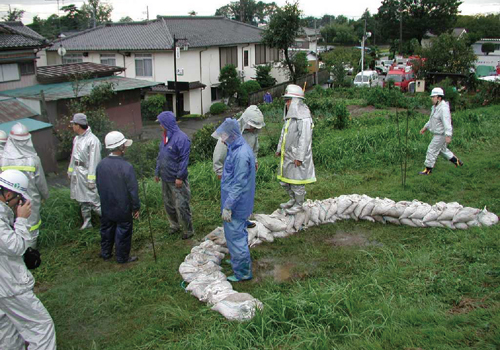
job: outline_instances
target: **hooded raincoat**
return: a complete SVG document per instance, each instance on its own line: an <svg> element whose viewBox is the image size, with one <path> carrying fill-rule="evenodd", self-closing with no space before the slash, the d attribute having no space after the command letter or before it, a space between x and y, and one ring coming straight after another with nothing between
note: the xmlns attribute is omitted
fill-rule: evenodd
<svg viewBox="0 0 500 350"><path fill-rule="evenodd" d="M258 125L261 127L265 126L263 114L262 113L257 106L253 105L248 107L238 120L240 131L243 137L252 150L255 158L255 162L257 165L258 160L257 160L259 148L258 136L260 130L256 128L253 132L248 130L252 126ZM213 157L213 170L217 175L221 176L223 171L224 163L227 153L227 146L220 140L219 140L214 150Z"/></svg>
<svg viewBox="0 0 500 350"><path fill-rule="evenodd" d="M174 114L169 111L161 113L158 117L160 124L167 130L164 134L159 146L159 155L158 153L155 175L160 178L165 182L175 182L176 179L185 180L188 176L188 167L191 142L186 134L179 129Z"/></svg>
<svg viewBox="0 0 500 350"><path fill-rule="evenodd" d="M231 222L224 222L224 230L228 248L230 252L232 267L236 277L240 280L251 279L252 275L251 259L248 244L248 234L246 226L246 221L251 214L253 210L255 191L255 161L252 149L245 141L240 132L238 123L232 119L227 119L216 131L216 135L224 140L228 146L228 153L224 164L224 168L221 183L221 211L225 209L231 210Z"/></svg>
<svg viewBox="0 0 500 350"><path fill-rule="evenodd" d="M446 139L447 136L451 137L453 132L451 120L451 116L449 104L447 101L442 100L437 106L432 106L431 113L429 120L425 125L424 128L428 130L433 134L433 138L428 147L426 158L424 165L429 168L433 168L440 153L448 160L452 159L455 155L447 148Z"/></svg>
<svg viewBox="0 0 500 350"><path fill-rule="evenodd" d="M28 224L33 234L33 241L30 242L30 247L35 245L41 223L40 211L42 198L45 201L49 196L49 191L44 172L41 162L33 146L31 138L24 140L19 140L9 137L5 147L1 163L2 172L9 169L14 169L22 171L29 178L29 185L26 193L30 197L32 205L32 211L31 215L28 219Z"/></svg>
<svg viewBox="0 0 500 350"><path fill-rule="evenodd" d="M278 179L285 183L293 185L304 185L316 181L312 152L312 134L313 124L310 111L301 98L293 98L287 113L285 105L284 124L278 146L277 150L281 155L280 164L278 170ZM296 167L294 163L295 159L302 162L301 166Z"/></svg>
<svg viewBox="0 0 500 350"><path fill-rule="evenodd" d="M96 207L100 207L100 199L96 188L89 189L89 183L95 183L96 179L96 168L101 159L101 150L102 146L100 141L92 132L90 126L82 135L74 136L73 147L70 163L68 169L68 174L71 180L71 198L81 203L90 203Z"/></svg>
<svg viewBox="0 0 500 350"><path fill-rule="evenodd" d="M30 343L30 349L56 349L56 341L54 324L49 314L41 302L33 293L34 279L24 263L23 255L28 247L28 242L34 238L29 230L28 219L19 217L14 220L14 213L10 207L4 203L0 201L0 345L2 349L24 349L24 347L16 347L20 344L24 345L24 341L20 342L22 338Z"/></svg>

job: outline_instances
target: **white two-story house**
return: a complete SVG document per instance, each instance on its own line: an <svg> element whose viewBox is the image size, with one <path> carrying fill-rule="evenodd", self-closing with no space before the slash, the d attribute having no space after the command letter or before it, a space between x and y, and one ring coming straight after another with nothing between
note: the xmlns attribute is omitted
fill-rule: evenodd
<svg viewBox="0 0 500 350"><path fill-rule="evenodd" d="M158 87L155 92L166 94L169 109L175 110L175 92L167 82L174 82L174 55L176 55L177 81L182 83L183 90L180 95L180 103L184 113L204 114L209 111L211 104L221 99L218 79L221 68L228 64L235 65L242 79L246 81L255 77L255 66L262 64L273 64L272 74L280 83L286 80L284 72L274 63L279 61L279 51L260 44L262 29L222 17L201 17L197 16L179 17L159 16L156 20L142 22L106 24L59 40L46 50L45 64L49 65L80 62L91 62L124 67L123 77L142 79L165 83L165 87ZM178 40L177 45L181 48L176 52L173 46L174 38ZM58 49L62 46L66 53L63 57L58 54Z"/></svg>

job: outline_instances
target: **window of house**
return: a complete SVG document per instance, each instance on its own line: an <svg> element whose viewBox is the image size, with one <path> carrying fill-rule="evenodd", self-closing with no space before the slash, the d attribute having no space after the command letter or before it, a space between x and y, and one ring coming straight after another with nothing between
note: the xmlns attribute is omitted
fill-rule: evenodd
<svg viewBox="0 0 500 350"><path fill-rule="evenodd" d="M246 50L244 52L244 67L248 67L249 65L249 52L250 51Z"/></svg>
<svg viewBox="0 0 500 350"><path fill-rule="evenodd" d="M256 65L261 64L265 64L266 62L266 46L262 44L256 44L255 47L256 52L255 59L255 63Z"/></svg>
<svg viewBox="0 0 500 350"><path fill-rule="evenodd" d="M276 48L269 48L269 62L278 62L279 60L279 50Z"/></svg>
<svg viewBox="0 0 500 350"><path fill-rule="evenodd" d="M81 53L76 53L72 54L67 54L64 56L63 57L63 64L78 63L84 62L83 61L83 54Z"/></svg>
<svg viewBox="0 0 500 350"><path fill-rule="evenodd" d="M215 101L220 100L222 99L222 95L221 90L219 87L211 87L211 101Z"/></svg>
<svg viewBox="0 0 500 350"><path fill-rule="evenodd" d="M19 71L18 64L14 63L15 64L4 64L0 65L0 82L4 82L11 81L20 80L20 75Z"/></svg>
<svg viewBox="0 0 500 350"><path fill-rule="evenodd" d="M136 76L143 77L152 77L153 74L152 69L153 71L152 64L152 54L135 54L135 68Z"/></svg>
<svg viewBox="0 0 500 350"><path fill-rule="evenodd" d="M112 66L116 66L116 61L115 54L101 54L100 56L100 60L101 64Z"/></svg>
<svg viewBox="0 0 500 350"><path fill-rule="evenodd" d="M231 47L223 47L219 48L220 54L220 68L222 68L230 64L235 65L233 66L238 67L237 56L237 48L238 47L235 46Z"/></svg>
<svg viewBox="0 0 500 350"><path fill-rule="evenodd" d="M31 75L35 74L35 67L34 62L22 62L24 63L20 63L19 66L20 74L23 76L27 75Z"/></svg>

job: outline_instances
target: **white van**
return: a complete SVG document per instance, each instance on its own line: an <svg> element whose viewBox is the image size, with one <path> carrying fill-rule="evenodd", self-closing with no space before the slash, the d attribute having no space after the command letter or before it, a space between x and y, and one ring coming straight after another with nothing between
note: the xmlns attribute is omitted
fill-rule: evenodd
<svg viewBox="0 0 500 350"><path fill-rule="evenodd" d="M354 80L354 85L358 87L373 87L378 86L378 82L379 78L377 71L367 70L363 72L359 72L356 76Z"/></svg>

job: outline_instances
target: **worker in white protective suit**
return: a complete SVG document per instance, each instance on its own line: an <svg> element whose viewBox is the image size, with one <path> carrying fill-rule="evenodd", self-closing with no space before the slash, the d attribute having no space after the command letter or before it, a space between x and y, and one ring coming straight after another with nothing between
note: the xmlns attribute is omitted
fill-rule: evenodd
<svg viewBox="0 0 500 350"><path fill-rule="evenodd" d="M258 163L257 159L259 147L259 143L258 139L260 130L265 126L264 117L262 113L256 105L250 105L238 120L242 136L253 151L255 159L256 171L258 167ZM220 181L222 176L224 164L227 154L227 146L219 139L213 153L213 169Z"/></svg>
<svg viewBox="0 0 500 350"><path fill-rule="evenodd" d="M28 270L24 261L23 256L28 247L28 242L33 240L33 236L29 229L28 220L31 214L31 202L27 199L28 177L18 170L6 170L0 176L0 349L17 350L26 349L26 342L29 350L51 350L56 349L56 339L54 323L49 313L33 292L34 278Z"/></svg>
<svg viewBox="0 0 500 350"><path fill-rule="evenodd" d="M429 120L419 132L423 135L428 129L433 135L432 140L428 147L425 163L425 169L418 174L423 175L429 175L431 174L438 156L441 154L448 160L452 162L456 167L463 166L463 162L456 157L447 147L450 142L451 144L453 130L451 120L451 116L449 104L448 102L444 100L444 92L442 88L434 88L431 93L432 106L431 113Z"/></svg>
<svg viewBox="0 0 500 350"><path fill-rule="evenodd" d="M284 97L286 101L284 113L284 124L277 149L276 156L280 157L280 164L278 170L278 178L282 187L287 191L290 197L289 201L280 205L289 214L293 215L303 210L302 206L305 199L305 185L316 181L314 164L312 154L312 137L313 123L309 109L304 102L304 93L301 87L292 84L287 86Z"/></svg>
<svg viewBox="0 0 500 350"><path fill-rule="evenodd" d="M32 207L31 215L28 219L28 224L34 240L28 242L29 247L35 248L41 222L40 210L41 210L42 201L48 199L49 195L49 191L41 161L37 154L32 142L31 135L25 125L21 123L16 123L11 130L5 147L1 165L2 171L13 169L22 171L29 178L29 183L27 193L31 200Z"/></svg>
<svg viewBox="0 0 500 350"><path fill-rule="evenodd" d="M2 130L0 130L0 163L2 158L4 149L7 141L8 137L6 132Z"/></svg>
<svg viewBox="0 0 500 350"><path fill-rule="evenodd" d="M71 125L76 135L73 141L73 146L70 163L68 169L68 176L70 179L71 199L75 199L80 205L83 219L83 223L80 229L84 230L92 227L91 218L92 210L101 217L101 206L99 197L96 186L96 168L101 159L101 150L102 146L100 141L92 132L88 124L86 114L78 113L73 116Z"/></svg>

